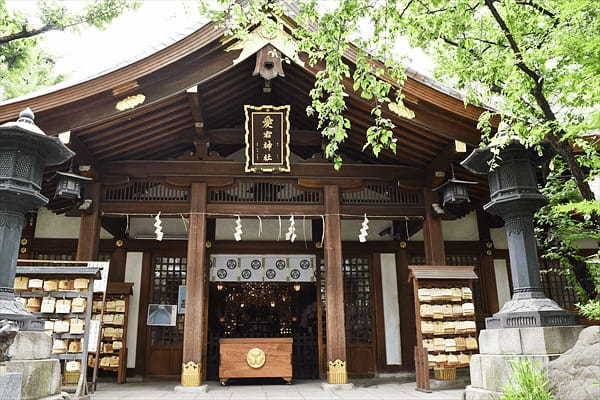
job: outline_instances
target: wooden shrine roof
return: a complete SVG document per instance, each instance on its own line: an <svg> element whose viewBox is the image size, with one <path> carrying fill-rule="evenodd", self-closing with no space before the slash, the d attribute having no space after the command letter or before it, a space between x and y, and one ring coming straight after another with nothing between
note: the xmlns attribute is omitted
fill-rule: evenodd
<svg viewBox="0 0 600 400"><path fill-rule="evenodd" d="M194 142L201 136L209 140L209 159L217 160L239 151L243 145L243 104L291 104L291 151L302 159L308 160L320 151L323 139L318 132L317 121L304 112L311 101L309 93L319 68L293 63L284 65L285 76L271 80L271 93L264 93L265 81L259 76L252 76L256 58L255 54L238 62L241 50L230 50L231 42L223 38L223 30L209 22L192 33L153 53L85 80L48 89L36 95L0 102L0 123L16 119L22 109L29 107L36 113L36 123L50 135L70 130L70 147L76 152L79 163L101 168L104 163L128 160L178 160L194 151ZM347 97L345 115L353 124L342 148L342 154L346 161L365 164L394 164L433 170L448 170L449 160L458 157L454 154L455 140L468 143L468 152L479 143L481 133L477 128L477 120L483 109L465 105L459 93L443 86L409 69L403 89L407 105L415 114L415 119L406 119L388 111L384 114L396 123L397 152L384 151L375 159L368 150L363 151L366 130L372 123L370 112L372 104L353 90L350 82L345 82ZM457 178L482 182L471 190L474 197L481 200L488 198L487 183L481 178L457 167ZM119 111L115 106L123 98L142 93L145 97L144 103L128 111ZM45 191L50 195L56 178L51 170L45 176ZM351 46L346 55L347 62L352 64L356 53Z"/></svg>

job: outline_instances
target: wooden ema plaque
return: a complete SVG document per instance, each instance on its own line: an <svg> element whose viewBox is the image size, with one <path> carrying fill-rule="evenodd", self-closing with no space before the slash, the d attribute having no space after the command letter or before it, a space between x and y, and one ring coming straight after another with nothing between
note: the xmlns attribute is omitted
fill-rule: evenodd
<svg viewBox="0 0 600 400"><path fill-rule="evenodd" d="M220 354L219 377L221 384L226 384L229 379L234 378L282 378L289 383L292 378L292 350L293 338L240 338L238 339L220 339Z"/></svg>

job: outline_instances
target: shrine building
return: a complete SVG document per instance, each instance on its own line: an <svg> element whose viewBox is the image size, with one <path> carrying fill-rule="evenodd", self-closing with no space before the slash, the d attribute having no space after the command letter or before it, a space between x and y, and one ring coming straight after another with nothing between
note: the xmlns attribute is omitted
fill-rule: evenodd
<svg viewBox="0 0 600 400"><path fill-rule="evenodd" d="M333 365L352 378L415 370L416 318L413 287L409 280L409 266L474 266L473 301L477 328L511 296L510 266L502 220L485 213L481 207L490 199L486 178L471 174L458 164L481 142L477 122L484 109L464 104L461 94L409 69L401 89L414 118L406 118L386 108L383 114L395 123L396 153L384 149L376 158L365 145L367 128L375 123L370 111L374 103L365 99L345 80L346 115L352 126L339 150L344 162L339 171L322 155L326 139L321 135L316 118L307 116L310 93L320 66L310 66L305 54L296 50L292 42L263 36L258 28L245 41L224 37L224 30L211 23L165 46L84 80L57 85L33 95L0 103L0 123L14 121L27 106L35 113L35 123L49 135L57 136L76 153L75 161L44 171L43 194L51 200L47 207L28 217L21 241L20 259L110 261L109 282L132 282L125 347L127 375L180 378L184 364L199 369L201 380L226 380L236 372L220 371L226 362L219 354L231 338L263 350L271 347L291 358L291 371L281 372L282 379L326 379ZM81 198L55 195L61 176L58 171L88 177ZM555 277L544 280L546 292L564 307L572 309L576 297ZM248 352L248 364L254 363L269 363L269 349L262 354ZM470 182L459 194L449 190L451 179ZM351 69L357 53L351 45L344 56Z"/></svg>

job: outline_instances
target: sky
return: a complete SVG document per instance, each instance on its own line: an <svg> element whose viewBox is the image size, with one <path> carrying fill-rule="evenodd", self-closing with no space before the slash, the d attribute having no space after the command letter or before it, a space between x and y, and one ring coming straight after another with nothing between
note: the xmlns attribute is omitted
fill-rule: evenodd
<svg viewBox="0 0 600 400"><path fill-rule="evenodd" d="M138 10L126 13L118 18L106 29L101 31L94 28L86 28L79 33L73 32L48 32L45 37L45 47L56 60L55 72L65 75L67 81L76 80L93 75L139 55L147 53L173 41L173 38L180 37L182 32L190 33L203 24L199 14L197 0L143 0L141 6ZM426 75L431 75L432 64L429 58L421 52L409 49L406 43L400 42L397 47L399 51L408 53L411 59L409 66ZM38 0L6 0L9 9L17 9L35 18ZM80 0L62 1L69 7L76 10L86 2ZM364 27L367 32L370 27Z"/></svg>

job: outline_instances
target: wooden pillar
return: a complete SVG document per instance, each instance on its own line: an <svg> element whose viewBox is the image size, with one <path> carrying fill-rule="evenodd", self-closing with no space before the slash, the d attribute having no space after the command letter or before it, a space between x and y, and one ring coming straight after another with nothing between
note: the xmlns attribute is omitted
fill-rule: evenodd
<svg viewBox="0 0 600 400"><path fill-rule="evenodd" d="M401 345L402 369L414 369L414 348L416 343L414 300L412 290L412 286L409 281L409 273L408 266L410 261L405 238L401 238L401 240L396 242L397 246L396 257L396 272L400 319Z"/></svg>
<svg viewBox="0 0 600 400"><path fill-rule="evenodd" d="M21 236L19 255L19 259L30 259L34 257L31 251L31 243L35 236L35 231L37 220L37 214L31 213L25 215L25 220Z"/></svg>
<svg viewBox="0 0 600 400"><path fill-rule="evenodd" d="M328 375L328 383L335 384L347 384L347 365L344 303L344 278L342 260L341 226L339 196L340 196L339 187L332 185L325 185L324 190L326 216L324 229L325 229L324 253L326 270L325 274L326 284L326 320Z"/></svg>
<svg viewBox="0 0 600 400"><path fill-rule="evenodd" d="M485 316L489 316L499 311L498 297L493 254L494 254L488 218L482 208L477 208L477 221L481 250L479 271L479 280L484 302L485 310L483 310Z"/></svg>
<svg viewBox="0 0 600 400"><path fill-rule="evenodd" d="M80 229L77 247L76 259L82 261L92 261L97 260L99 250L99 246L101 225L100 204L101 198L101 184L97 183L89 183L85 189L85 198L92 200L91 210L89 210L80 217Z"/></svg>
<svg viewBox="0 0 600 400"><path fill-rule="evenodd" d="M125 247L125 241L121 239L117 239L114 243L115 247L111 255L110 260L109 275L108 280L111 282L124 282L125 280L126 265L127 251Z"/></svg>
<svg viewBox="0 0 600 400"><path fill-rule="evenodd" d="M438 195L429 188L424 188L424 195L425 217L423 227L424 239L425 257L427 265L446 265L444 240L443 235L440 216L436 214L432 207L432 203L438 203Z"/></svg>
<svg viewBox="0 0 600 400"><path fill-rule="evenodd" d="M207 220L206 216L207 192L207 183L193 183L191 187L189 227L187 259L187 290L185 304L185 316L183 350L183 361L181 382L183 386L199 386L203 383L205 367L204 363L207 331L207 319L205 303L205 296L207 288L206 281L206 230Z"/></svg>

